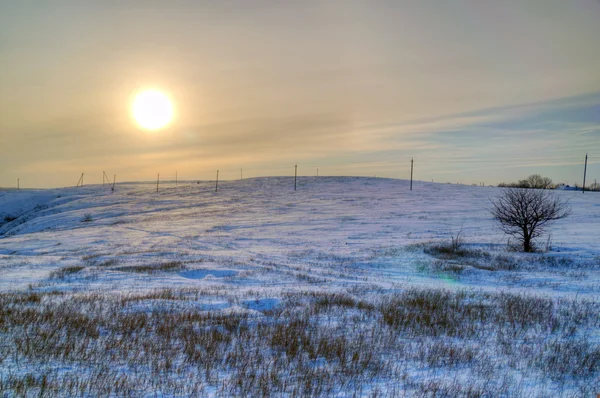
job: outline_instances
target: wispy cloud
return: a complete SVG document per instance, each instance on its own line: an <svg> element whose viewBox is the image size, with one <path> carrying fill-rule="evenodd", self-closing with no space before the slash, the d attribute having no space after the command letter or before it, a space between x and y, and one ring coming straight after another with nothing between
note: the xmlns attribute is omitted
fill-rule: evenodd
<svg viewBox="0 0 600 398"><path fill-rule="evenodd" d="M61 185L63 171L97 170L111 165L130 179L141 179L159 169L174 169L201 178L205 170L253 167L257 174L275 173L297 163L328 169L332 173L405 177L406 164L413 156L418 164L417 178L430 179L447 172L466 181L497 181L518 178L530 172L545 173L557 179L575 179L581 172L574 166L588 150L591 160L598 156L600 86L599 3L594 1L532 1L474 2L469 0L421 2L405 1L367 3L350 1L329 2L313 1L266 3L196 1L154 2L133 5L127 2L85 2L70 0L42 5L23 2L8 3L0 15L0 56L3 61L0 77L0 185L8 184L20 177L38 185ZM139 132L128 113L128 100L138 90L149 86L162 88L176 100L176 122L158 134Z"/></svg>

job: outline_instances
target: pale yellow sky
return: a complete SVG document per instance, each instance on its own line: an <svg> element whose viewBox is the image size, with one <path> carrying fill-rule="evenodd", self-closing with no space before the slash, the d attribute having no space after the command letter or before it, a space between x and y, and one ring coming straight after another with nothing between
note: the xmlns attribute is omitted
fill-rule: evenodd
<svg viewBox="0 0 600 398"><path fill-rule="evenodd" d="M215 169L223 170L222 178L237 178L242 167L246 176L289 174L296 162L310 176L318 166L324 175L372 175L407 178L407 163L413 156L420 166L417 178L427 180L495 183L523 177L534 172L574 183L580 179L580 160L591 151L591 173L600 174L594 155L600 160L600 45L600 2L594 0L484 1L291 1L277 2L255 1L204 2L182 1L107 2L69 1L0 2L0 186L12 186L19 177L26 187L72 186L82 171L91 176L89 182L102 182L102 169L125 180L149 180L159 173L191 179L212 178ZM176 120L163 132L147 133L134 123L128 109L134 93L147 87L161 88L175 100Z"/></svg>

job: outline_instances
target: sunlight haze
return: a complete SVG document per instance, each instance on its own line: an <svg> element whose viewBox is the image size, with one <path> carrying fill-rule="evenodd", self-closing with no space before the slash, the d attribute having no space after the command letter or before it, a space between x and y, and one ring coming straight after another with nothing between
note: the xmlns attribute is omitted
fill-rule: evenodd
<svg viewBox="0 0 600 398"><path fill-rule="evenodd" d="M502 181L515 181L537 172L558 182L581 183L584 153L589 152L588 179L600 178L600 2L595 0L483 1L314 1L298 2L234 1L108 2L74 1L1 2L0 10L0 187L14 187L18 177L24 187L74 186L83 171L88 183L101 183L103 170L123 181L152 180L159 172L167 178L210 179L218 168L223 179L237 179L242 167L246 176L292 175L297 163L300 175L347 175L409 178L410 159L415 158L415 179L428 181L496 184ZM139 92L156 86L174 102L175 114L173 122L132 120L131 100ZM145 125L165 127L149 135L140 125Z"/></svg>

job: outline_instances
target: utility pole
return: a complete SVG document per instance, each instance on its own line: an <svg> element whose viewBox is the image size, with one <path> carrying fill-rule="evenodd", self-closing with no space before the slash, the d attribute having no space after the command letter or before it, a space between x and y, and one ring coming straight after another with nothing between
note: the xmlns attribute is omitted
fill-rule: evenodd
<svg viewBox="0 0 600 398"><path fill-rule="evenodd" d="M216 182L215 191L216 193L218 190L218 184L219 170L217 170Z"/></svg>
<svg viewBox="0 0 600 398"><path fill-rule="evenodd" d="M586 192L585 191L585 183L586 175L587 163L588 155L586 152L584 167L583 185L582 189L582 193Z"/></svg>
<svg viewBox="0 0 600 398"><path fill-rule="evenodd" d="M413 174L413 164L414 162L412 157L411 160L411 168L410 185L410 190L412 191Z"/></svg>
<svg viewBox="0 0 600 398"><path fill-rule="evenodd" d="M294 185L294 189L296 192L297 186L297 165L295 165L295 170Z"/></svg>

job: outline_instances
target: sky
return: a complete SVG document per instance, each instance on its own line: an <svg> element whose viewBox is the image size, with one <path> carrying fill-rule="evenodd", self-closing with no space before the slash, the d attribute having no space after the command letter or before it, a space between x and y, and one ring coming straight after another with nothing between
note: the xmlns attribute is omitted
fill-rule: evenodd
<svg viewBox="0 0 600 398"><path fill-rule="evenodd" d="M300 175L344 175L410 178L410 158L414 158L415 180L485 184L516 181L536 172L568 184L582 183L584 156L589 153L587 180L600 179L600 0L563 0L297 1L26 1L0 0L0 186L45 187L72 186L84 172L86 183L102 183L102 171L123 181L175 179L214 179L217 168L222 179L249 177L293 174L296 163ZM130 109L135 94L149 87L168 93L174 104L175 118L167 128L152 133L141 129L133 120Z"/></svg>

